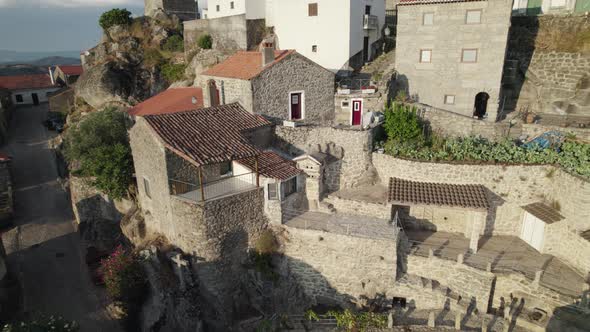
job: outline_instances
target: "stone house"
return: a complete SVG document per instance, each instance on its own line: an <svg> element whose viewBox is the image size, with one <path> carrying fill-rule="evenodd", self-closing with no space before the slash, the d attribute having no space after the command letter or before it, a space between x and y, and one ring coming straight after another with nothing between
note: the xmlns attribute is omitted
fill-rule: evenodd
<svg viewBox="0 0 590 332"><path fill-rule="evenodd" d="M223 62L208 69L200 77L204 94L205 106L223 105L229 103L238 102L250 113L262 115L276 124L280 124L284 121L291 121L299 123L322 125L330 125L334 117L334 74L312 61L292 50L277 51L270 47L266 47L260 52L252 52L240 51Z"/></svg>
<svg viewBox="0 0 590 332"><path fill-rule="evenodd" d="M60 87L54 84L48 74L37 74L35 75L5 76L0 76L0 89L5 89L10 91L12 95L12 104L17 105L37 105L43 102L47 102L50 94L60 89Z"/></svg>
<svg viewBox="0 0 590 332"><path fill-rule="evenodd" d="M83 72L83 67L80 65L59 65L61 66L56 66L52 73L50 70L50 75L52 76L53 82L62 86L70 86L76 82L79 77Z"/></svg>
<svg viewBox="0 0 590 332"><path fill-rule="evenodd" d="M197 1L193 0L145 0L144 5L144 12L145 16L154 16L160 9L166 13L171 15L175 15L182 21L193 20L197 18L198 11L197 8Z"/></svg>
<svg viewBox="0 0 590 332"><path fill-rule="evenodd" d="M574 13L584 13L590 10L590 3L586 0L515 0L513 6L513 15L541 15L545 14L554 15L558 15Z"/></svg>
<svg viewBox="0 0 590 332"><path fill-rule="evenodd" d="M411 98L420 103L472 117L476 117L490 121L496 121L498 113L502 106L502 97L501 85L511 18L512 0L469 1L457 0L435 3L425 0L405 0L398 4L396 67L398 73L396 80L397 89L406 91Z"/></svg>

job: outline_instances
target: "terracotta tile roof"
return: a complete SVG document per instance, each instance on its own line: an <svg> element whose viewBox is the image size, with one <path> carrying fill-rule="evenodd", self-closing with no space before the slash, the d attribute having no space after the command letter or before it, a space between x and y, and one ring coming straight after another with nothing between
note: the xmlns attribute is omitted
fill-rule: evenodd
<svg viewBox="0 0 590 332"><path fill-rule="evenodd" d="M481 210L490 208L484 185L464 185L435 183L419 182L404 180L397 178L391 178L389 186L389 201L393 203L404 204L429 205L458 207L463 208Z"/></svg>
<svg viewBox="0 0 590 332"><path fill-rule="evenodd" d="M139 116L173 113L178 112L203 108L203 93L201 88L195 88L189 87L187 88L174 88L166 90L155 96L146 100L130 109L127 111L130 115ZM193 96L197 102L193 104Z"/></svg>
<svg viewBox="0 0 590 332"><path fill-rule="evenodd" d="M486 0L399 0L398 6L407 5L429 4L453 3L460 2L465 2L484 1L488 1Z"/></svg>
<svg viewBox="0 0 590 332"><path fill-rule="evenodd" d="M299 169L298 169L295 162L284 158L272 151L266 151L258 156L258 160L259 174L265 177L281 180L287 180L303 172ZM246 159L240 160L238 162L253 171L255 171L255 158L250 158Z"/></svg>
<svg viewBox="0 0 590 332"><path fill-rule="evenodd" d="M263 71L268 68L284 59L289 55L296 52L293 50L284 50L280 51L275 51L275 61L263 67L262 64L262 56L261 52L251 51L239 51L221 63L216 65L205 71L202 75L231 78L235 78L245 80L249 80L255 77Z"/></svg>
<svg viewBox="0 0 590 332"><path fill-rule="evenodd" d="M34 75L7 76L0 76L0 88L5 88L11 90L15 90L34 89L55 87L51 82L51 80L48 74L38 74Z"/></svg>
<svg viewBox="0 0 590 332"><path fill-rule="evenodd" d="M551 224L559 221L565 219L558 211L547 205L541 202L537 202L521 207L526 211L541 220L548 224Z"/></svg>
<svg viewBox="0 0 590 332"><path fill-rule="evenodd" d="M148 115L144 117L157 134L163 141L166 147L187 160L197 166L253 157L260 154L259 150L248 142L241 132L272 124L261 116L250 114L237 103L224 105L182 112L154 115Z"/></svg>
<svg viewBox="0 0 590 332"><path fill-rule="evenodd" d="M78 76L82 74L83 72L83 67L80 65L59 65L61 66L56 66L65 74L71 76Z"/></svg>

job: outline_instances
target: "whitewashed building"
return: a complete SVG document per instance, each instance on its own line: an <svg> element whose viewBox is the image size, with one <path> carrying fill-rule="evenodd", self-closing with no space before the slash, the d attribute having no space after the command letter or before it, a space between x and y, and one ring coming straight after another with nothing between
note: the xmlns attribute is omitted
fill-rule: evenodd
<svg viewBox="0 0 590 332"><path fill-rule="evenodd" d="M60 89L60 86L56 85L52 79L48 74L38 74L34 75L6 76L0 76L0 89L2 88L10 91L12 96L12 104L17 105L37 105L41 103L47 102L50 94Z"/></svg>
<svg viewBox="0 0 590 332"><path fill-rule="evenodd" d="M272 19L267 19L267 26L273 26L277 39L277 46L281 49L294 49L301 54L333 72L346 71L352 68L360 68L364 63L373 59L378 50L385 19L385 0L307 0L303 1L283 0L273 0L267 2L267 11Z"/></svg>
<svg viewBox="0 0 590 332"><path fill-rule="evenodd" d="M206 18L210 19L238 15L246 15L246 19L250 20L255 19L263 19L266 15L266 4L267 0L209 0L206 12Z"/></svg>

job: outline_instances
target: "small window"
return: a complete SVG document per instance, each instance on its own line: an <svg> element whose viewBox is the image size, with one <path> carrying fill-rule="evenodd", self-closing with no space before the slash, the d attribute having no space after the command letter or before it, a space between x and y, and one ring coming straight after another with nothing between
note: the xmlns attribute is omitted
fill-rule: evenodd
<svg viewBox="0 0 590 332"><path fill-rule="evenodd" d="M219 169L219 175L222 176L231 176L232 174L232 163L231 161L227 161L220 164Z"/></svg>
<svg viewBox="0 0 590 332"><path fill-rule="evenodd" d="M267 191L268 193L268 199L271 200L279 200L277 188L277 183L270 183L269 182Z"/></svg>
<svg viewBox="0 0 590 332"><path fill-rule="evenodd" d="M550 8L562 8L566 7L566 0L551 0L550 4Z"/></svg>
<svg viewBox="0 0 590 332"><path fill-rule="evenodd" d="M482 11L480 10L468 10L466 14L466 24L480 24L481 22L481 17Z"/></svg>
<svg viewBox="0 0 590 332"><path fill-rule="evenodd" d="M19 94L18 94L16 95L15 96L16 102L22 103L23 101L23 96Z"/></svg>
<svg viewBox="0 0 590 332"><path fill-rule="evenodd" d="M455 103L455 95L445 95L444 99L444 103L450 105L456 104Z"/></svg>
<svg viewBox="0 0 590 332"><path fill-rule="evenodd" d="M425 25L433 25L434 23L434 13L430 13L432 12L428 13L424 13L423 16L423 20L422 24Z"/></svg>
<svg viewBox="0 0 590 332"><path fill-rule="evenodd" d="M150 183L148 179L144 177L143 180L144 187L144 191L146 196L151 199L152 198L151 193L150 187Z"/></svg>
<svg viewBox="0 0 590 332"><path fill-rule="evenodd" d="M365 8L365 15L370 15L371 13L371 7L370 5L366 5Z"/></svg>
<svg viewBox="0 0 590 332"><path fill-rule="evenodd" d="M297 192L297 177L293 177L293 178L283 183L282 187L284 188L284 197L287 197Z"/></svg>
<svg viewBox="0 0 590 332"><path fill-rule="evenodd" d="M432 50L428 49L423 49L421 50L420 51L420 62L423 63L430 63L431 61L432 54Z"/></svg>
<svg viewBox="0 0 590 332"><path fill-rule="evenodd" d="M220 5L216 5L216 11L219 12L220 10Z"/></svg>
<svg viewBox="0 0 590 332"><path fill-rule="evenodd" d="M476 49L463 49L462 52L462 62L467 63L473 63L477 62L478 56L478 50Z"/></svg>
<svg viewBox="0 0 590 332"><path fill-rule="evenodd" d="M312 52L316 53L317 51L317 45L312 45Z"/></svg>
<svg viewBox="0 0 590 332"><path fill-rule="evenodd" d="M312 3L308 4L308 16L318 16L318 4L316 3Z"/></svg>
<svg viewBox="0 0 590 332"><path fill-rule="evenodd" d="M230 2L230 9L234 9L234 2L232 2L234 1Z"/></svg>
<svg viewBox="0 0 590 332"><path fill-rule="evenodd" d="M342 101L341 104L341 108L349 108L350 104L349 105L349 101L345 100L346 101Z"/></svg>

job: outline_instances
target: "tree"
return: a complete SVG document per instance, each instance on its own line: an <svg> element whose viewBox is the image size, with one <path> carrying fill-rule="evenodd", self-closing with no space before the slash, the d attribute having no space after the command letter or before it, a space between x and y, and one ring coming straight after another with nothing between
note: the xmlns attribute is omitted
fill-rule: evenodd
<svg viewBox="0 0 590 332"><path fill-rule="evenodd" d="M100 17L99 21L99 25L105 30L106 30L113 26L118 25L124 25L129 26L132 22L131 13L126 9L122 9L116 8L103 13Z"/></svg>
<svg viewBox="0 0 590 332"><path fill-rule="evenodd" d="M128 188L132 182L133 166L124 114L112 108L108 108L102 111L91 113L76 127L71 128L67 133L65 139L66 157L70 163L77 163L80 167L75 171L82 176L92 177L92 185L116 199L126 196Z"/></svg>
<svg viewBox="0 0 590 332"><path fill-rule="evenodd" d="M161 72L163 77L170 83L182 80L185 76L186 65L182 64L175 64L167 63L161 66Z"/></svg>
<svg viewBox="0 0 590 332"><path fill-rule="evenodd" d="M416 113L416 108L409 105L398 103L394 103L385 109L385 119L384 128L389 138L392 139L402 141L423 140L423 129L419 118Z"/></svg>
<svg viewBox="0 0 590 332"><path fill-rule="evenodd" d="M212 38L210 35L206 34L201 36L200 36L198 40L197 39L197 44L200 48L205 49L211 49L212 47Z"/></svg>

